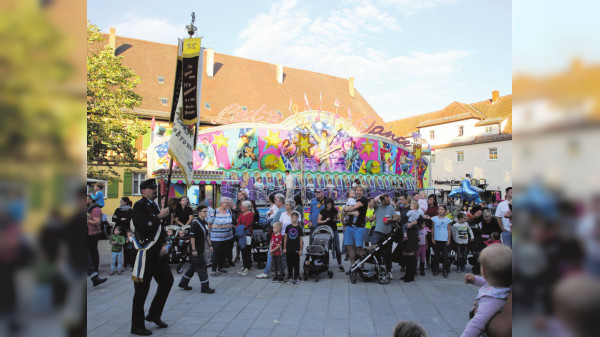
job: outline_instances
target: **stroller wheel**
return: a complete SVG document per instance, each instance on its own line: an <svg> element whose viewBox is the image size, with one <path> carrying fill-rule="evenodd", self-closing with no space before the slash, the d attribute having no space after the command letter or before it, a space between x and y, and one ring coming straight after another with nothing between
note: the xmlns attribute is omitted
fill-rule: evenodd
<svg viewBox="0 0 600 337"><path fill-rule="evenodd" d="M357 272L355 271L351 271L350 274L350 280L352 284L355 284L356 282L357 276Z"/></svg>
<svg viewBox="0 0 600 337"><path fill-rule="evenodd" d="M387 271L383 270L379 270L378 273L378 280L380 284L388 284L390 281L389 273Z"/></svg>
<svg viewBox="0 0 600 337"><path fill-rule="evenodd" d="M303 280L306 281L307 281L308 277L308 273L305 269L303 275Z"/></svg>
<svg viewBox="0 0 600 337"><path fill-rule="evenodd" d="M315 276L315 282L318 282L319 280L319 273L316 273Z"/></svg>
<svg viewBox="0 0 600 337"><path fill-rule="evenodd" d="M329 278L331 279L333 276L333 272L332 271L328 271L327 273Z"/></svg>

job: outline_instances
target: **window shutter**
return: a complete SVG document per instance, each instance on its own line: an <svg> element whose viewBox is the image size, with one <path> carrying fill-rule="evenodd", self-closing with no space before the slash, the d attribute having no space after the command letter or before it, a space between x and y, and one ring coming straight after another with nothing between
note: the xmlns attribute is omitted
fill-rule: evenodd
<svg viewBox="0 0 600 337"><path fill-rule="evenodd" d="M128 196L132 195L132 173L126 173L128 172L124 173L123 182L123 194L124 196Z"/></svg>
<svg viewBox="0 0 600 337"><path fill-rule="evenodd" d="M118 198L118 181L114 181L112 180L108 182L107 193L107 198Z"/></svg>

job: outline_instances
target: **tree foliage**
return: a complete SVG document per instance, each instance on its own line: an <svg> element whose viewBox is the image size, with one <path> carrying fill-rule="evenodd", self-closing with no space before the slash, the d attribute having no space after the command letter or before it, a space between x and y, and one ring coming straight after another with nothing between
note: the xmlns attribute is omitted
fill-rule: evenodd
<svg viewBox="0 0 600 337"><path fill-rule="evenodd" d="M119 175L114 169L115 166L135 167L142 167L136 159L135 140L146 132L149 123L139 120L130 110L140 105L142 98L132 90L140 83L140 78L129 68L122 65L122 57L114 56L114 49L107 44L102 48L104 39L95 25L88 23L87 32L88 53L87 58L87 143L88 177L104 179L115 178ZM106 169L100 169L89 164L94 162L103 165Z"/></svg>

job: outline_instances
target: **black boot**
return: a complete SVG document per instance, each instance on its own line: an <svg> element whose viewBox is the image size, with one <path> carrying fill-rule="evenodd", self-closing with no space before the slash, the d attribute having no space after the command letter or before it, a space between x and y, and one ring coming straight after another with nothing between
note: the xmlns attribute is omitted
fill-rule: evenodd
<svg viewBox="0 0 600 337"><path fill-rule="evenodd" d="M426 263L422 262L420 264L420 274L421 276L425 276L424 266L425 264Z"/></svg>
<svg viewBox="0 0 600 337"><path fill-rule="evenodd" d="M207 283L203 283L201 289L201 293L215 293L215 289L210 288L209 286L209 282L205 282Z"/></svg>
<svg viewBox="0 0 600 337"><path fill-rule="evenodd" d="M102 278L101 280L98 275L94 275L96 276L92 277L93 287L95 287L107 281L107 278Z"/></svg>

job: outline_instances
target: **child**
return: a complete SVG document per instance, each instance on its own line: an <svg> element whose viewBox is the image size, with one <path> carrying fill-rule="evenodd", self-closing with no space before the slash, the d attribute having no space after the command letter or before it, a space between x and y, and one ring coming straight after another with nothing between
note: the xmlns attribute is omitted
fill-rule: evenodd
<svg viewBox="0 0 600 337"><path fill-rule="evenodd" d="M131 230L127 230L127 236L125 240L124 251L124 257L123 268L125 269L128 265L130 266L132 271L133 271L133 267L135 262L135 257L136 253L135 248L133 242L133 234Z"/></svg>
<svg viewBox="0 0 600 337"><path fill-rule="evenodd" d="M408 220L407 222L403 227L403 231L404 239L408 238L407 237L407 228L409 228L417 224L417 220L418 220L420 216L424 215L424 213L420 208L419 202L413 201L410 204L410 209L407 213Z"/></svg>
<svg viewBox="0 0 600 337"><path fill-rule="evenodd" d="M488 246L492 244L501 244L500 235L500 233L498 232L492 232L488 240L483 243L487 246Z"/></svg>
<svg viewBox="0 0 600 337"><path fill-rule="evenodd" d="M189 246L190 238L184 229L180 229L178 232L178 236L175 239L176 249L176 253L180 260L177 268L177 272L180 273L183 271L183 265L188 259L189 256L191 261Z"/></svg>
<svg viewBox="0 0 600 337"><path fill-rule="evenodd" d="M512 252L509 247L501 245L491 245L483 250L479 258L481 266L481 271L482 277L477 277L471 274L465 275L465 283L477 285L481 287L478 292L474 308L470 312L470 320L461 336L464 337L478 337L483 333L488 323L493 316L503 308L511 291L512 279Z"/></svg>
<svg viewBox="0 0 600 337"><path fill-rule="evenodd" d="M439 263L442 263L443 267L443 274L444 278L448 278L449 269L448 256L448 251L451 240L451 220L446 217L447 209L445 205L440 205L438 208L438 216L432 217L433 227L432 235L433 241L433 245L435 256L432 256L432 262L431 267L433 276L437 276L439 269Z"/></svg>
<svg viewBox="0 0 600 337"><path fill-rule="evenodd" d="M115 275L115 264L118 263L118 268L117 273L122 275L123 269L122 263L123 257L123 246L125 243L125 239L121 233L121 228L116 225L113 231L113 235L111 236L110 243L112 246L111 250L112 254L111 265L111 271L109 275Z"/></svg>
<svg viewBox="0 0 600 337"><path fill-rule="evenodd" d="M418 202L420 210L424 213L427 211L428 207L428 203L427 199L428 199L424 191L422 191L419 193L419 197Z"/></svg>
<svg viewBox="0 0 600 337"><path fill-rule="evenodd" d="M172 229L167 229L166 236L166 240L167 244L166 246L167 252L171 252L170 251L174 245L175 237L174 233Z"/></svg>
<svg viewBox="0 0 600 337"><path fill-rule="evenodd" d="M421 221L418 237L418 241L419 239L418 245L417 256L419 260L420 270L420 275L424 277L425 273L424 270L426 258L426 252L428 248L427 241L427 234L431 231L425 225L425 221Z"/></svg>
<svg viewBox="0 0 600 337"><path fill-rule="evenodd" d="M273 234L271 237L271 243L269 252L273 257L273 266L275 271L275 275L272 281L274 283L278 281L283 282L284 271L284 267L281 254L283 240L281 232L282 222L277 222L272 225L273 230Z"/></svg>
<svg viewBox="0 0 600 337"><path fill-rule="evenodd" d="M284 248L283 253L286 254L286 258L288 269L288 279L284 282L288 283L293 274L293 283L297 284L299 280L299 270L300 256L302 255L303 247L303 228L299 225L298 220L300 216L298 212L292 212L291 219L292 223L285 228Z"/></svg>
<svg viewBox="0 0 600 337"><path fill-rule="evenodd" d="M104 186L101 182L97 182L94 186L94 191L90 196L94 202L90 207L92 207L95 203L98 207L103 208L105 204L104 202L104 198L102 190Z"/></svg>
<svg viewBox="0 0 600 337"><path fill-rule="evenodd" d="M353 189L348 191L348 196L347 201L345 205L342 209L342 217L344 218L344 222L345 226L353 226L358 215L358 211L346 212L344 208L349 207L356 205L355 193Z"/></svg>
<svg viewBox="0 0 600 337"><path fill-rule="evenodd" d="M464 272L465 270L468 242L473 240L473 233L470 227L466 221L467 216L464 212L459 212L457 216L457 221L452 227L452 236L456 245L457 249L457 272ZM470 235L470 241L469 238L469 233Z"/></svg>
<svg viewBox="0 0 600 337"><path fill-rule="evenodd" d="M393 333L393 337L428 337L427 333L422 326L415 322L411 321L399 321L394 328Z"/></svg>

